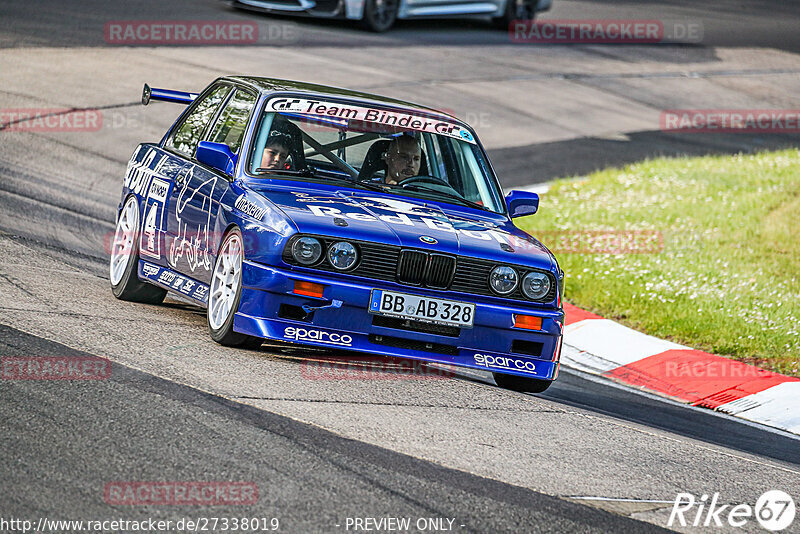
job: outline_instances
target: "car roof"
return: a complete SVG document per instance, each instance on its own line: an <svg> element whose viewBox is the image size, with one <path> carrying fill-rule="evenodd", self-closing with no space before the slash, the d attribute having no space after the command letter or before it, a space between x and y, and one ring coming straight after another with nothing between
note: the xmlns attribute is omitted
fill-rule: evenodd
<svg viewBox="0 0 800 534"><path fill-rule="evenodd" d="M454 116L436 109L389 97L335 87L305 82L264 77L244 76L227 76L221 79L249 86L262 94L287 92L285 93L304 94L320 98L330 97L336 99L344 98L348 100L355 100L365 104L372 104L384 107L400 108L407 111L438 115L450 119L467 126L463 121Z"/></svg>

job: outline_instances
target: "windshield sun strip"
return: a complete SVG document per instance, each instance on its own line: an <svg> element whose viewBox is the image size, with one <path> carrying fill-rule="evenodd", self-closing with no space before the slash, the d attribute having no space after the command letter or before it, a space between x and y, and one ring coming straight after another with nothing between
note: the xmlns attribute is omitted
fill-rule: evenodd
<svg viewBox="0 0 800 534"><path fill-rule="evenodd" d="M366 122L389 128L399 128L432 134L441 135L462 140L471 144L477 144L476 139L470 128L456 119L442 117L436 118L411 110L365 105L361 103L348 103L320 98L311 99L304 95L290 99L277 95L266 101L264 110L289 115L301 115L308 118L316 118L338 123L337 119L344 120L349 128L350 121Z"/></svg>

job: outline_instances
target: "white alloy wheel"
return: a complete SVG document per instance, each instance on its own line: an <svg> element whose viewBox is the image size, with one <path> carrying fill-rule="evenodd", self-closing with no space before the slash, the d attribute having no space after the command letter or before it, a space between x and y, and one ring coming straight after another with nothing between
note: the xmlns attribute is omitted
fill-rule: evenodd
<svg viewBox="0 0 800 534"><path fill-rule="evenodd" d="M233 310L241 282L242 264L242 242L238 233L232 232L228 236L219 253L212 279L208 304L208 322L212 330L219 330L224 326Z"/></svg>
<svg viewBox="0 0 800 534"><path fill-rule="evenodd" d="M136 236L138 225L138 208L135 197L131 197L125 204L118 220L111 250L110 261L110 281L113 286L118 286L124 275L135 249L135 245L134 240Z"/></svg>

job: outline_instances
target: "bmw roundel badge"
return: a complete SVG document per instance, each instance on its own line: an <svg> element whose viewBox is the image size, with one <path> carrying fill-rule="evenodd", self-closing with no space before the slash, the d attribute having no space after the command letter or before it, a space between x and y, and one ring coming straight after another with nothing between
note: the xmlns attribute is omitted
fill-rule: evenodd
<svg viewBox="0 0 800 534"><path fill-rule="evenodd" d="M419 238L421 242L428 244L437 244L438 240L432 237L428 236L420 236Z"/></svg>

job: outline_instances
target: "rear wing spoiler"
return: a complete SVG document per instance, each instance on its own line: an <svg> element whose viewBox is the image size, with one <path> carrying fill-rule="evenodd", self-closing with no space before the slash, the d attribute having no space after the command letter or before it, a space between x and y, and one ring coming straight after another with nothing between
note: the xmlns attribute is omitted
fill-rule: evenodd
<svg viewBox="0 0 800 534"><path fill-rule="evenodd" d="M188 105L196 99L198 95L197 93L192 93L165 89L151 88L148 84L144 84L142 95L142 105L148 105L151 100L176 103Z"/></svg>

